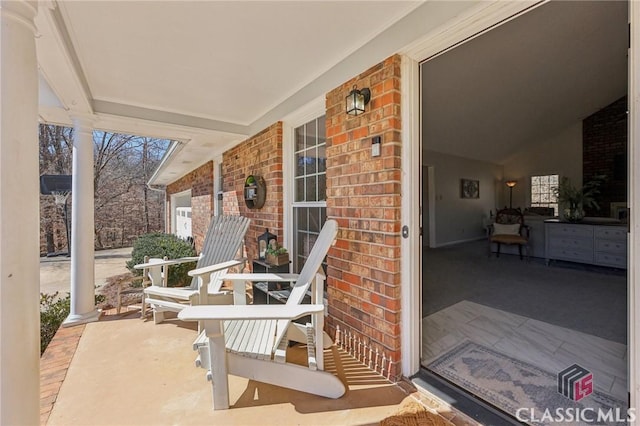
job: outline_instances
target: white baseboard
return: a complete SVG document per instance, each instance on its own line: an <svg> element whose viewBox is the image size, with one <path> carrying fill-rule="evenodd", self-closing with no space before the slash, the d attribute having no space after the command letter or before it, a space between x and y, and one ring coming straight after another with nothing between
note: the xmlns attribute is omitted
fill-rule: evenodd
<svg viewBox="0 0 640 426"><path fill-rule="evenodd" d="M455 245L463 243L474 242L472 241L486 240L487 236L480 236L472 238L461 240L452 241L444 243L438 244L433 248L438 248Z"/></svg>

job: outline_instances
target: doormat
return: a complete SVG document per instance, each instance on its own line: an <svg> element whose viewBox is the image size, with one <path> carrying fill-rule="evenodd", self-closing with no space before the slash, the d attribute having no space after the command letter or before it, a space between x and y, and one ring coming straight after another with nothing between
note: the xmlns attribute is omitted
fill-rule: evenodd
<svg viewBox="0 0 640 426"><path fill-rule="evenodd" d="M578 424L566 421L571 415L579 419L593 419L601 412L608 416L604 421L595 421L591 424L626 424L627 403L595 390L589 395L578 401L573 401L558 392L557 375L541 369L535 366L470 341L466 341L443 355L428 365L431 370L482 399L514 416L519 420L532 425L558 424L561 415L565 416L563 424Z"/></svg>
<svg viewBox="0 0 640 426"><path fill-rule="evenodd" d="M405 404L393 415L384 419L380 422L380 426L453 426L455 425L438 414L427 410L423 405L416 401L410 401L409 403Z"/></svg>

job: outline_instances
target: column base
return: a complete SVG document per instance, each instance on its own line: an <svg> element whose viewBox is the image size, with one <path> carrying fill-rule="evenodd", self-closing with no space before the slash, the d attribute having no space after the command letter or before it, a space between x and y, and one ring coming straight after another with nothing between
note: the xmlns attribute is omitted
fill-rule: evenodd
<svg viewBox="0 0 640 426"><path fill-rule="evenodd" d="M60 326L65 327L69 327L73 326L87 323L91 322L95 322L99 320L101 313L102 312L96 309L88 313L83 314L79 314L69 315Z"/></svg>

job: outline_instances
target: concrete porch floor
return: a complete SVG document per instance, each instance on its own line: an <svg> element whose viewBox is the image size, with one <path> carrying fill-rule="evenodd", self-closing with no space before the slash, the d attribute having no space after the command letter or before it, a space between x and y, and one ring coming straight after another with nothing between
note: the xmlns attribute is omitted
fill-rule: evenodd
<svg viewBox="0 0 640 426"><path fill-rule="evenodd" d="M397 412L400 407L418 399L455 424L473 424L468 417L451 409L428 395L420 394L408 383L393 384L364 366L346 353L334 347L327 351L327 370L335 372L348 386L348 392L339 400L328 399L230 375L230 410L213 411L210 383L205 380L205 371L194 366L195 353L191 349L191 344L196 335L195 327L173 319L157 326L151 319L141 320L137 310L117 315L103 315L101 321L65 330L59 334L70 341L65 349L54 341L50 355L45 353L42 369L62 382L56 394L42 393L53 405L40 420L46 425L194 425L205 424L228 425L364 425L377 424L383 419ZM65 374L54 370L64 370L64 357L70 358ZM52 387L44 380L41 388Z"/></svg>

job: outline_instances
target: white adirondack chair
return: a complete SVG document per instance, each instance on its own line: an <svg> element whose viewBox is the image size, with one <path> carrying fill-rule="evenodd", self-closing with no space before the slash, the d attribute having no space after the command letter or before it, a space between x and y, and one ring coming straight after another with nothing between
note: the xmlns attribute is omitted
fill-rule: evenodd
<svg viewBox="0 0 640 426"><path fill-rule="evenodd" d="M144 289L145 297L144 302L153 308L154 320L157 324L163 321L165 312L179 312L187 306L202 304L224 304L233 303L233 295L229 292L220 291L223 281L219 278L232 267L243 265L246 260L238 258L238 253L243 244L244 238L249 226L250 219L239 216L214 216L210 224L203 245L203 250L200 256L163 261L156 259L147 263L135 265L135 268L148 270L152 285ZM196 268L188 273L193 277L190 287L166 287L167 268L181 263L197 261Z"/></svg>
<svg viewBox="0 0 640 426"><path fill-rule="evenodd" d="M276 281L293 283L290 296L285 305L261 305L195 306L186 308L177 316L184 321L204 321L204 329L193 345L200 352L196 364L208 370L207 378L212 380L214 409L227 409L229 405L228 374L234 375L331 398L338 398L344 394L345 386L339 378L324 370L323 349L332 346L330 338L323 331L324 320L323 291L323 274L318 274L323 260L336 237L338 228L336 221L327 220L300 274L228 274L222 277L233 281L236 302L244 302L245 281ZM286 350L289 340L306 343L309 357L308 367L286 362ZM313 321L305 326L297 324L291 320L311 314ZM312 304L300 304L311 285L312 289Z"/></svg>

